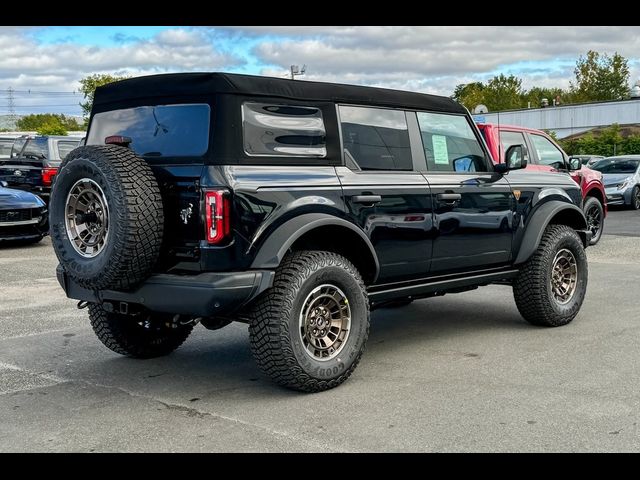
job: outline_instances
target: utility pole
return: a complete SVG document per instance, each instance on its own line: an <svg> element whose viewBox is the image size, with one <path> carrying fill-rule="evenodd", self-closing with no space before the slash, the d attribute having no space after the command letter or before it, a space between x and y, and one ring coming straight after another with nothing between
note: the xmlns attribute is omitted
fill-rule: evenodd
<svg viewBox="0 0 640 480"><path fill-rule="evenodd" d="M14 129L16 128L15 102L14 95L14 91L11 86L7 90L8 105L9 121Z"/></svg>
<svg viewBox="0 0 640 480"><path fill-rule="evenodd" d="M297 76L304 75L306 71L306 65L303 65L302 69L300 69L298 65L292 65L291 64L290 69L291 80L295 80L295 76Z"/></svg>

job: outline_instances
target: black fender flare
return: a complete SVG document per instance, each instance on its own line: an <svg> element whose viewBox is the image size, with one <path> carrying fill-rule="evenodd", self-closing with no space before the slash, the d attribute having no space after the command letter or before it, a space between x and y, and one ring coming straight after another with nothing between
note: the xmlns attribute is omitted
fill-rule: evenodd
<svg viewBox="0 0 640 480"><path fill-rule="evenodd" d="M375 273L373 281L378 277L380 266L375 250L369 239L363 231L355 225L344 219L322 213L311 213L297 216L285 222L273 231L259 249L251 265L251 269L272 269L278 267L290 247L304 234L319 227L328 226L337 226L346 228L356 233L367 247L375 264Z"/></svg>
<svg viewBox="0 0 640 480"><path fill-rule="evenodd" d="M565 210L570 211L573 225L568 225L573 228L580 234L585 246L589 244L591 232L587 232L587 224L582 210L575 205L560 201L554 200L541 205L532 215L521 242L518 254L513 264L520 264L525 262L535 251L538 247L545 229L556 215Z"/></svg>

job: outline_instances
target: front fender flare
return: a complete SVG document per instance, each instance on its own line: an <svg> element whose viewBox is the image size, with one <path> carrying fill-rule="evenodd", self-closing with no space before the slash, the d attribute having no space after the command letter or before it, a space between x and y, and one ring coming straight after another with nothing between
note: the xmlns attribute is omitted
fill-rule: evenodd
<svg viewBox="0 0 640 480"><path fill-rule="evenodd" d="M316 228L326 226L337 226L346 228L354 232L361 238L368 249L375 264L375 272L373 282L378 277L380 266L375 250L369 239L361 229L346 220L325 213L311 213L298 216L289 220L275 229L268 237L259 249L250 269L270 269L278 267L289 249L302 235Z"/></svg>
<svg viewBox="0 0 640 480"><path fill-rule="evenodd" d="M584 214L580 208L572 204L560 201L551 201L542 205L533 213L525 232L516 258L513 264L520 264L528 260L538 247L545 229L556 215L565 210L571 211L573 225L569 225L577 231L586 235L587 223ZM583 242L588 245L590 238L583 238Z"/></svg>

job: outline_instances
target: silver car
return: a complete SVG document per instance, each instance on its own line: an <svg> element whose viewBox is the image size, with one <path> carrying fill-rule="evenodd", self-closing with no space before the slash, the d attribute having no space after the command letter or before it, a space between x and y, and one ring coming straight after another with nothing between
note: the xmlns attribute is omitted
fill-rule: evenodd
<svg viewBox="0 0 640 480"><path fill-rule="evenodd" d="M606 193L608 205L623 205L628 206L633 209L640 209L640 155L625 155L621 156L609 157L597 162L589 168L599 171L603 174L603 181Z"/></svg>

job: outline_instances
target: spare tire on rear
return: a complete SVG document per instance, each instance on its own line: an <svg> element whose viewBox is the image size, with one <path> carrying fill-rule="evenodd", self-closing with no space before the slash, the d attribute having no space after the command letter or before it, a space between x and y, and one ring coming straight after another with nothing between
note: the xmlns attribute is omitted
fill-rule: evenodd
<svg viewBox="0 0 640 480"><path fill-rule="evenodd" d="M89 289L129 289L144 280L150 273L158 258L162 241L164 221L161 193L153 172L148 164L128 148L111 145L95 145L76 148L64 160L55 181L49 205L51 236L55 252L66 273L78 284Z"/></svg>

